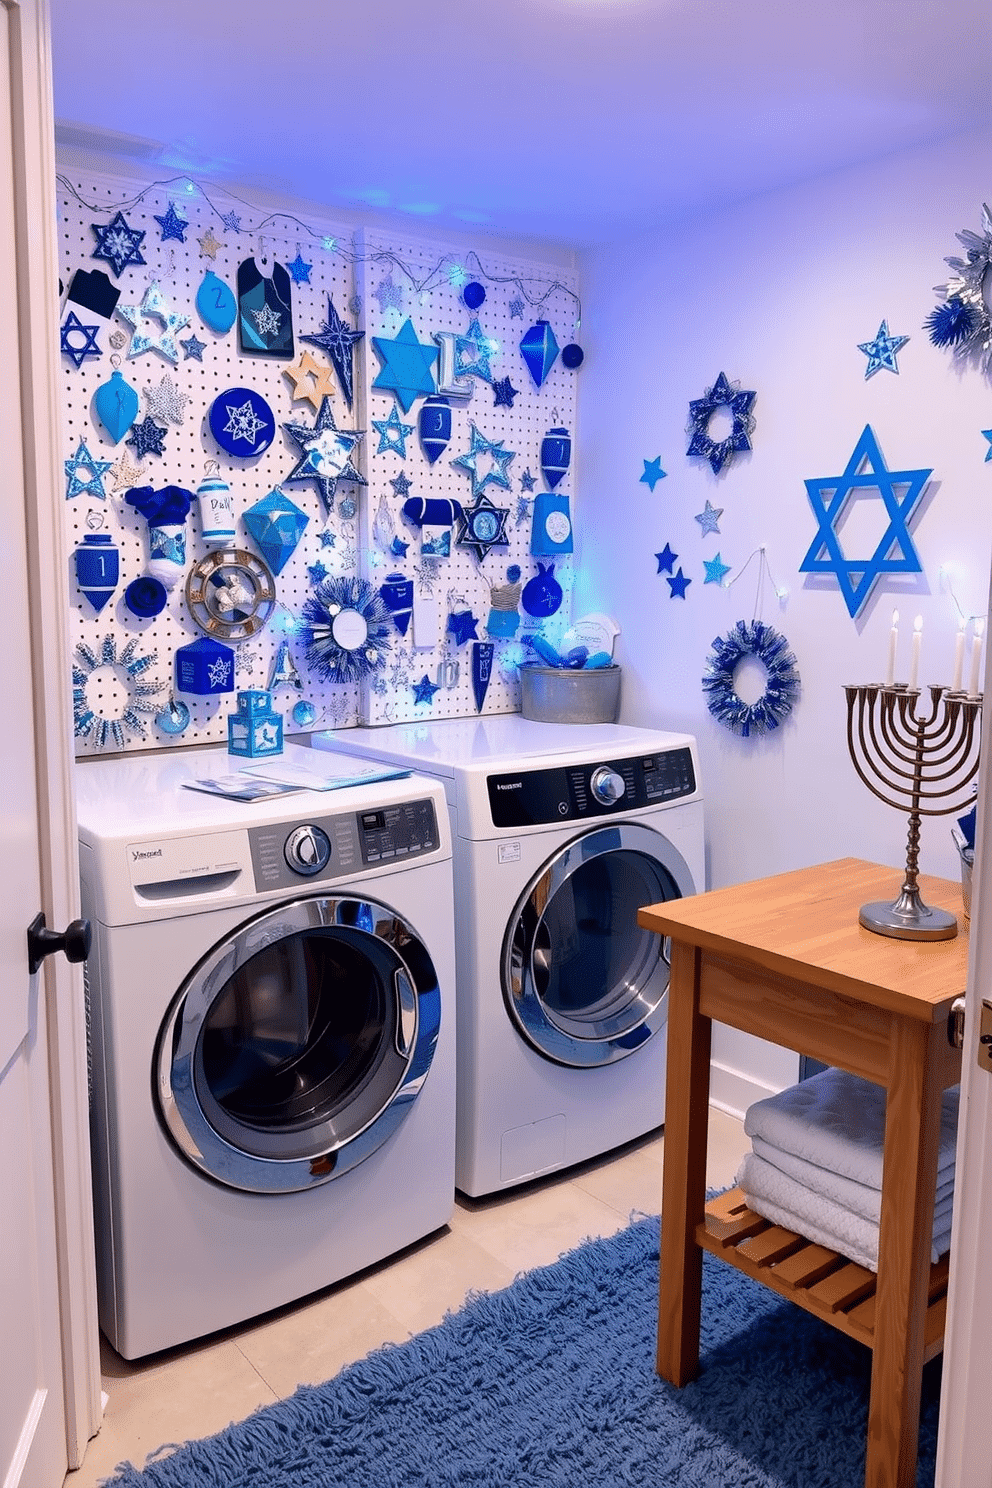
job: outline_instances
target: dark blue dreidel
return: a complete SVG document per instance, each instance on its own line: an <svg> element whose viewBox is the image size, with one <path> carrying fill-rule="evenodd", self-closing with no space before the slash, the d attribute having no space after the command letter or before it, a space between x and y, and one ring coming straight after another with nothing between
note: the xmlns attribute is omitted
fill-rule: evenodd
<svg viewBox="0 0 992 1488"><path fill-rule="evenodd" d="M542 440L540 452L542 473L550 490L555 489L567 472L570 464L572 444L568 430L562 426L549 429Z"/></svg>
<svg viewBox="0 0 992 1488"><path fill-rule="evenodd" d="M251 689L237 693L237 712L228 715L228 754L249 758L259 758L283 753L283 717L273 711L270 692L259 689Z"/></svg>
<svg viewBox="0 0 992 1488"><path fill-rule="evenodd" d="M175 651L175 681L177 691L200 696L208 696L233 692L235 657L232 649L205 636Z"/></svg>
<svg viewBox="0 0 992 1488"><path fill-rule="evenodd" d="M80 590L89 601L95 611L99 612L114 594L119 578L119 553L109 533L97 532L84 534L83 542L75 551L75 562L77 581Z"/></svg>
<svg viewBox="0 0 992 1488"><path fill-rule="evenodd" d="M418 415L418 431L422 450L429 463L433 464L445 450L451 438L452 422L451 408L448 398L442 395L434 394L425 398Z"/></svg>

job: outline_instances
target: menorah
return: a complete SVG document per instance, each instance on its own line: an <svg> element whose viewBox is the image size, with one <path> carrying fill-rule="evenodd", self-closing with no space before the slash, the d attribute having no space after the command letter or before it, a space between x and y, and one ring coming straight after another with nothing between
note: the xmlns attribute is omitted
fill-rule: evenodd
<svg viewBox="0 0 992 1488"><path fill-rule="evenodd" d="M968 788L979 768L982 696L930 685L930 714L924 717L919 710L923 690L898 683L846 686L849 749L857 774L872 793L887 804L909 813L905 878L895 902L876 901L861 906L858 922L869 931L890 937L923 940L950 939L958 933L956 916L924 903L917 884L921 817L944 815L964 809L972 800Z"/></svg>

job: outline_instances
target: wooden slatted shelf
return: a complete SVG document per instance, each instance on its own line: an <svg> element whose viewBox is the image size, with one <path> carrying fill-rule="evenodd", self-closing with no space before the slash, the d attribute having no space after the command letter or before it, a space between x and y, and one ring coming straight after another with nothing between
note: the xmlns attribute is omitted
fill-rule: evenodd
<svg viewBox="0 0 992 1488"><path fill-rule="evenodd" d="M748 1208L743 1192L735 1187L707 1202L704 1221L695 1231L697 1243L799 1306L869 1347L874 1345L876 1275L834 1251L762 1218ZM942 1349L946 1309L949 1260L947 1254L931 1267L925 1330L925 1361L935 1357Z"/></svg>

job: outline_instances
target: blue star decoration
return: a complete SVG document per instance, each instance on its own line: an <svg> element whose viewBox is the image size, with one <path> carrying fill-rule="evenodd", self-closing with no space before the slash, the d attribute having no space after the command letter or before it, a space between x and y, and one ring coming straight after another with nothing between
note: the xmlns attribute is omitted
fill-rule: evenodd
<svg viewBox="0 0 992 1488"><path fill-rule="evenodd" d="M661 467L661 456L651 460L643 459L644 471L639 479L640 483L646 483L653 492L657 483L668 475Z"/></svg>
<svg viewBox="0 0 992 1488"><path fill-rule="evenodd" d="M992 429L981 431L983 436L989 443L990 447L985 456L984 462L992 461Z"/></svg>
<svg viewBox="0 0 992 1488"><path fill-rule="evenodd" d="M380 281L373 293L373 298L378 300L381 312L384 313L388 308L402 309L402 289L394 283L391 272Z"/></svg>
<svg viewBox="0 0 992 1488"><path fill-rule="evenodd" d="M509 514L509 508L497 507L486 495L480 495L473 506L464 508L457 520L459 530L455 541L458 545L474 548L480 564L493 546L510 546L506 531L506 524Z"/></svg>
<svg viewBox="0 0 992 1488"><path fill-rule="evenodd" d="M398 409L394 404L387 419L371 421L380 438L376 453L394 451L402 458L406 459L406 440L413 431L413 426L401 422Z"/></svg>
<svg viewBox="0 0 992 1488"><path fill-rule="evenodd" d="M60 340L61 350L69 356L77 370L81 367L83 360L89 357L99 357L102 353L95 336L99 329L98 325L83 325L73 311L70 311L61 329ZM81 335L83 340L79 341Z"/></svg>
<svg viewBox="0 0 992 1488"><path fill-rule="evenodd" d="M522 492L529 492L533 491L536 483L536 478L530 471L528 467L521 475L520 480L520 488Z"/></svg>
<svg viewBox="0 0 992 1488"><path fill-rule="evenodd" d="M432 369L439 355L439 347L419 342L413 323L408 317L395 338L372 337L372 345L382 364L381 369L373 381L372 387L393 392L403 411L407 412L418 397L437 392Z"/></svg>
<svg viewBox="0 0 992 1488"><path fill-rule="evenodd" d="M332 298L328 294L328 312L327 317L319 333L308 335L300 335L299 339L303 342L319 346L328 355L337 374L340 386L350 409L353 401L353 349L356 342L364 337L364 331L354 330L341 318L333 304Z"/></svg>
<svg viewBox="0 0 992 1488"><path fill-rule="evenodd" d="M471 320L466 335L455 337L455 376L471 375L488 382L492 382L491 358L498 349L498 343L484 336L478 317L474 316Z"/></svg>
<svg viewBox="0 0 992 1488"><path fill-rule="evenodd" d="M707 498L703 513L696 514L694 519L700 524L702 536L713 533L719 534L720 530L718 523L724 509L715 509L710 502Z"/></svg>
<svg viewBox="0 0 992 1488"><path fill-rule="evenodd" d="M321 548L328 549L336 546L336 534L328 529L326 529L319 534L319 543Z"/></svg>
<svg viewBox="0 0 992 1488"><path fill-rule="evenodd" d="M511 318L523 318L525 307L525 303L522 298L516 297L509 302L509 311Z"/></svg>
<svg viewBox="0 0 992 1488"><path fill-rule="evenodd" d="M319 561L307 566L307 571L309 580L312 585L318 584L328 577L329 572L323 563Z"/></svg>
<svg viewBox="0 0 992 1488"><path fill-rule="evenodd" d="M390 546L390 551L394 556L402 558L406 556L410 543L397 535L393 537Z"/></svg>
<svg viewBox="0 0 992 1488"><path fill-rule="evenodd" d="M674 576L666 578L666 582L670 585L670 599L677 597L684 599L688 587L692 580L684 575L682 568L680 567Z"/></svg>
<svg viewBox="0 0 992 1488"><path fill-rule="evenodd" d="M80 438L75 455L64 461L64 469L67 479L66 499L72 499L81 494L88 494L106 500L106 492L103 485L103 478L112 468L112 462L95 459L90 453L84 440Z"/></svg>
<svg viewBox="0 0 992 1488"><path fill-rule="evenodd" d="M457 647L472 639L477 639L477 629L478 619L471 611L467 610L449 612L446 629L454 638Z"/></svg>
<svg viewBox="0 0 992 1488"><path fill-rule="evenodd" d="M509 376L492 382L494 397L494 406L500 406L513 407L513 399L519 394L519 390L513 388Z"/></svg>
<svg viewBox="0 0 992 1488"><path fill-rule="evenodd" d="M300 450L300 459L289 475L283 478L287 482L300 482L311 480L316 484L328 511L332 508L337 481L342 478L363 485L368 484L353 463L353 452L363 432L338 430L328 396L324 396L312 429L300 424L282 424L283 428Z"/></svg>
<svg viewBox="0 0 992 1488"><path fill-rule="evenodd" d="M689 405L691 437L687 452L687 456L699 456L708 460L714 473L719 474L727 463L737 453L751 449L750 435L754 424L752 412L756 391L736 389L721 371L715 383L700 399L692 400ZM722 440L716 441L711 438L708 431L711 418L720 409L728 410L732 419L731 432Z"/></svg>
<svg viewBox="0 0 992 1488"><path fill-rule="evenodd" d="M440 690L439 684L432 683L425 673L420 682L411 685L414 696L414 702L418 705L423 703L432 704L435 693Z"/></svg>
<svg viewBox="0 0 992 1488"><path fill-rule="evenodd" d="M672 550L669 544L666 543L664 550L655 554L658 563L657 572L659 574L666 573L671 574L679 555Z"/></svg>
<svg viewBox="0 0 992 1488"><path fill-rule="evenodd" d="M398 476L390 480L389 482L395 494L405 499L412 487L412 483L406 475L405 470L401 470Z"/></svg>
<svg viewBox="0 0 992 1488"><path fill-rule="evenodd" d="M189 226L189 221L178 214L174 203L170 201L167 212L163 215L153 214L161 229L161 238L162 242L173 239L185 244L185 232Z"/></svg>
<svg viewBox="0 0 992 1488"><path fill-rule="evenodd" d="M510 481L507 472L509 465L515 457L516 452L503 449L503 441L488 441L480 432L474 423L470 423L471 441L469 452L452 460L450 464L468 472L471 476L473 497L478 497L490 483L505 489L510 489ZM483 475L479 474L478 462L481 455L488 455L493 463Z"/></svg>
<svg viewBox="0 0 992 1488"><path fill-rule="evenodd" d="M225 229L235 232L240 231L241 220L240 215L233 211L226 214L221 214L221 221Z"/></svg>
<svg viewBox="0 0 992 1488"><path fill-rule="evenodd" d="M90 224L97 237L98 245L91 256L109 262L116 277L120 277L124 268L131 264L143 265L146 261L139 250L146 231L131 228L119 210L108 225Z"/></svg>
<svg viewBox="0 0 992 1488"><path fill-rule="evenodd" d="M298 248L295 259L287 264L286 266L295 283L303 282L310 283L310 273L313 265L304 261Z"/></svg>
<svg viewBox="0 0 992 1488"><path fill-rule="evenodd" d="M922 566L909 533L908 522L922 496L933 468L889 472L871 427L866 425L841 476L806 479L805 486L819 529L798 569L801 573L834 574L852 619L861 611L878 579L884 574L922 573ZM847 559L841 550L838 527L852 499L860 498L874 491L881 499L889 520L871 557Z"/></svg>
<svg viewBox="0 0 992 1488"><path fill-rule="evenodd" d="M866 355L868 360L864 375L866 380L883 368L897 375L899 370L896 360L896 354L908 342L909 336L890 336L887 321L883 320L880 324L876 337L872 341L858 344L858 349Z"/></svg>
<svg viewBox="0 0 992 1488"><path fill-rule="evenodd" d="M149 415L142 421L133 424L131 436L125 443L135 449L137 458L141 459L147 454L164 455L163 443L167 430L154 422Z"/></svg>
<svg viewBox="0 0 992 1488"><path fill-rule="evenodd" d="M721 585L726 574L731 571L731 566L723 563L719 551L712 560L703 560L706 573L704 584L714 583Z"/></svg>
<svg viewBox="0 0 992 1488"><path fill-rule="evenodd" d="M184 360L195 359L202 363L202 354L206 347L207 343L201 342L193 332L190 337L184 340L180 340L179 344L184 352Z"/></svg>

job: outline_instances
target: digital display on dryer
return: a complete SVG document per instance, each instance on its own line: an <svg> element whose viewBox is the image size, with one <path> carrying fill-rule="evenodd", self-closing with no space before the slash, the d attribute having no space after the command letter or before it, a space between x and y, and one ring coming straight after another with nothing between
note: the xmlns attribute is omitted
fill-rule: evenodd
<svg viewBox="0 0 992 1488"><path fill-rule="evenodd" d="M595 761L567 767L510 772L489 776L487 784L493 826L508 829L579 819L602 817L695 794L696 784L690 749L686 747L628 759ZM624 792L613 801L598 800L592 784L595 776L604 770L616 773L623 782Z"/></svg>

